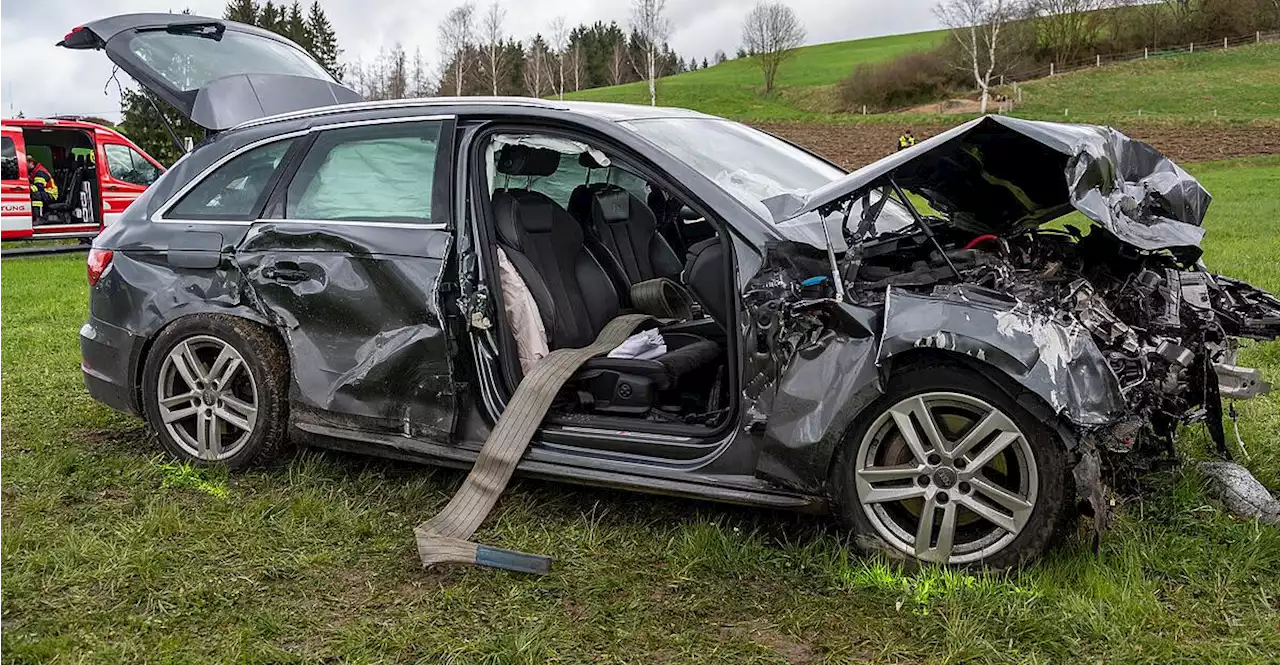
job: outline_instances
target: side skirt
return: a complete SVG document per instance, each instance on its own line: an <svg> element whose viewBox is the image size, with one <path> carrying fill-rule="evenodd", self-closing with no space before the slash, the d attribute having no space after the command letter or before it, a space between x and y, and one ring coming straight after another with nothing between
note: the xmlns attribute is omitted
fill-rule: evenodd
<svg viewBox="0 0 1280 665"><path fill-rule="evenodd" d="M700 499L740 505L764 507L810 513L827 513L830 509L828 503L820 497L801 495L766 487L764 481L744 476L721 477L701 475L692 480L638 475L602 469L552 463L525 457L516 468L516 474L522 477L686 498ZM306 444L340 451L468 470L474 463L479 449L436 444L408 438L335 428L313 423L295 423L294 430Z"/></svg>

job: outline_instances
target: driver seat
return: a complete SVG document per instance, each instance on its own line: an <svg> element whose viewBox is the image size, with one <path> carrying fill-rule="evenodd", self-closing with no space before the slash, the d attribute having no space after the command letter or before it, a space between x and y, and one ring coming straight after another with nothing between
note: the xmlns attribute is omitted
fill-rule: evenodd
<svg viewBox="0 0 1280 665"><path fill-rule="evenodd" d="M567 211L543 193L517 188L497 188L491 196L499 243L534 297L548 337L549 348L580 348L591 344L609 321L622 313L621 300L607 272L585 246L583 230ZM668 351L658 358L645 360L601 357L590 359L568 384L576 388L581 402L591 410L604 413L642 415L654 407L659 392L676 388L683 378L719 360L722 352L716 343L691 334L663 332ZM527 178L548 176L558 169L561 154L552 150L509 144L498 152L496 170L503 175Z"/></svg>

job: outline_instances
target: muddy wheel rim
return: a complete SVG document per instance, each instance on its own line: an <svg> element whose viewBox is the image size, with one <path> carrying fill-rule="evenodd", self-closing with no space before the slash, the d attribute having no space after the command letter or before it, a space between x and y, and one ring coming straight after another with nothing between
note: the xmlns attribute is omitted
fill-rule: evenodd
<svg viewBox="0 0 1280 665"><path fill-rule="evenodd" d="M217 461L232 457L244 447L256 426L259 400L256 383L241 354L229 344L213 336L193 336L182 341L167 354L160 369L157 391L159 410L163 427L185 452L200 460Z"/></svg>
<svg viewBox="0 0 1280 665"><path fill-rule="evenodd" d="M879 536L898 550L923 561L960 564L987 559L1008 546L1025 527L1036 506L1038 483L1036 460L1026 437L1008 415L980 398L957 393L930 392L904 398L879 416L860 443L856 460L855 483L859 503Z"/></svg>

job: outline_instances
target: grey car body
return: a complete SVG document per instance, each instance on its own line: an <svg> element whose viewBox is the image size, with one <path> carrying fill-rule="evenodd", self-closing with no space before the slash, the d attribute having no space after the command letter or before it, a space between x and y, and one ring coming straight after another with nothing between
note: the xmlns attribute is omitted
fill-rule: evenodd
<svg viewBox="0 0 1280 665"><path fill-rule="evenodd" d="M1280 304L1258 289L1193 269L1187 279L1158 269L1149 291L1189 304L1216 331L1224 307L1237 307L1223 335L1193 344L1121 323L1099 296L1112 286L1076 284L1067 294L1032 291L1044 252L1027 250L1027 266L1011 262L1032 229L1076 208L1090 214L1101 230L1083 243L1133 260L1196 262L1207 193L1155 150L1108 129L992 118L978 119L810 192L785 192L753 204L635 129L638 121L669 119L729 122L685 110L512 98L450 98L316 105L349 99L332 81L282 80L307 94L266 97L253 109L240 94L264 84L260 75L241 74L167 97L212 131L95 240L95 249L112 251L111 265L91 289L89 318L80 332L85 382L94 398L123 411L144 414L143 375L152 344L166 328L189 317L216 314L252 321L275 331L288 353L288 425L295 438L318 445L455 467L470 467L505 405L503 360L483 321L496 318L484 228L483 147L495 133L530 132L585 141L622 158L716 226L725 246L732 326L727 326L728 369L735 399L730 420L704 433L547 420L517 471L530 476L728 502L815 511L832 509L837 454L877 402L899 366L940 358L1008 387L1009 397L1050 429L1076 462L1080 495L1099 503L1099 459L1132 449L1142 422L1174 408L1163 393L1124 374L1131 359L1175 396L1198 390L1221 431L1218 376L1245 395L1259 392L1255 375L1233 366L1227 336L1275 337ZM281 203L291 176L312 145L332 129L426 121L439 128L430 221L413 223L284 219ZM259 146L288 142L266 186L243 216L200 220L174 214L174 205L221 166ZM935 210L895 229L875 231L876 215L899 186L924 197ZM112 49L113 38L140 25L165 25L161 14L86 25L82 48ZM991 188L976 198L944 184L967 177ZM932 251L964 233L980 246ZM892 269L892 258L909 254L926 257ZM192 17L180 19L200 27L228 22ZM972 201L1007 203L999 209L981 209ZM887 204L916 215L905 200ZM1199 371L1212 385L1182 375Z"/></svg>

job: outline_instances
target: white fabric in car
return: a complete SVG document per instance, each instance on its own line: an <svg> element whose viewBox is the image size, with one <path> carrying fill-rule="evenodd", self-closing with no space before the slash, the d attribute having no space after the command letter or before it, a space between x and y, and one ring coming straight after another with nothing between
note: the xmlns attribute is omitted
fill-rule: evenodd
<svg viewBox="0 0 1280 665"><path fill-rule="evenodd" d="M660 332L656 329L649 329L633 335L609 352L607 357L618 359L635 359L644 360L655 359L667 353L667 346Z"/></svg>
<svg viewBox="0 0 1280 665"><path fill-rule="evenodd" d="M538 307L527 285L507 256L502 248L498 247L499 280L505 311L515 339L522 373L528 374L533 365L549 353L548 339Z"/></svg>

